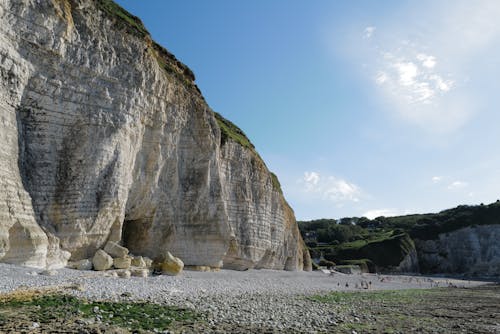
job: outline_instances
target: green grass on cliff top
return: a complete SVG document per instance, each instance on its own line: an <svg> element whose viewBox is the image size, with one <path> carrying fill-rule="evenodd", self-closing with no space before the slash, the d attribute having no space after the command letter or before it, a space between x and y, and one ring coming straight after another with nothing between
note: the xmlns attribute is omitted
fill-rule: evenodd
<svg viewBox="0 0 500 334"><path fill-rule="evenodd" d="M116 18L116 23L124 27L129 32L140 37L144 37L149 35L149 33L145 27L140 19L129 12L117 4L112 0L97 0L96 3L97 7L112 18Z"/></svg>
<svg viewBox="0 0 500 334"><path fill-rule="evenodd" d="M117 4L112 0L97 0L96 4L99 9L111 18L119 29L125 29L127 32L139 37L144 38L150 35L140 19ZM201 94L198 88L194 83L195 77L192 71L185 65L176 59L174 55L158 44L153 42L155 51L154 53L160 67L164 69L167 74L171 75L187 87L193 87ZM255 152L255 148L243 131L233 123L217 113L214 113L218 124L221 130L221 143L222 145L230 139L244 147ZM276 175L271 172L271 179L273 187L278 192L282 193L281 186Z"/></svg>
<svg viewBox="0 0 500 334"><path fill-rule="evenodd" d="M229 139L237 143L243 147L249 149L257 155L258 159L262 160L255 150L254 146L243 131L233 123L225 118L217 112L214 112L215 117L221 131L221 146L225 144ZM271 179L272 185L274 190L282 193L281 185L277 177L274 173L270 172Z"/></svg>
<svg viewBox="0 0 500 334"><path fill-rule="evenodd" d="M225 118L217 112L214 112L217 122L221 130L221 144L224 145L229 138L244 147L253 150L255 149L254 145L250 141L243 131L233 123Z"/></svg>

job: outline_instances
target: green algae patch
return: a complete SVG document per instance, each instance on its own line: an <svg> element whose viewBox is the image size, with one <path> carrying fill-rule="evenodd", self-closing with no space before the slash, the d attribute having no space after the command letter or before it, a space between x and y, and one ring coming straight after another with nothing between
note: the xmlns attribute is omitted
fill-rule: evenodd
<svg viewBox="0 0 500 334"><path fill-rule="evenodd" d="M180 324L193 323L200 319L200 315L191 310L176 307L143 302L120 302L90 301L63 294L44 295L32 296L25 298L14 297L0 301L0 327L6 324L7 319L11 319L13 314L22 314L25 321L29 323L50 324L56 323L63 324L72 324L77 323L109 326L127 329L134 332L164 330Z"/></svg>

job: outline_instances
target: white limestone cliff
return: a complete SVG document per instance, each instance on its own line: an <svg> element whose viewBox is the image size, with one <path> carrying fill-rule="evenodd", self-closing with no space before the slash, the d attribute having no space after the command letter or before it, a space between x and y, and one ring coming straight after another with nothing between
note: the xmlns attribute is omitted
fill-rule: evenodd
<svg viewBox="0 0 500 334"><path fill-rule="evenodd" d="M292 211L287 204L274 178L254 149L227 131L205 101L195 84L192 72L167 51L153 42L139 20L107 0L0 0L0 261L39 267L59 268L69 261L90 258L109 241L119 242L135 254L153 258L168 251L182 259L187 266L225 267L234 269L267 268L298 270L310 268L309 254L305 249Z"/></svg>
<svg viewBox="0 0 500 334"><path fill-rule="evenodd" d="M415 245L417 250L420 267L424 273L441 273L462 274L481 277L492 276L498 276L500 272L500 225L479 225L465 228L450 232L439 234L438 238L429 240L415 240Z"/></svg>

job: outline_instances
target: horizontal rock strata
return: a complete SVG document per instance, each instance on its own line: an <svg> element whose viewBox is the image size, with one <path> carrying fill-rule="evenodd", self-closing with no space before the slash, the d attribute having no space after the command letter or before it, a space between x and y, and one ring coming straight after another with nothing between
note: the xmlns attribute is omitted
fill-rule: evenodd
<svg viewBox="0 0 500 334"><path fill-rule="evenodd" d="M134 254L153 258L170 250L188 266L226 267L235 269L264 268L298 270L311 267L292 211L285 202L278 183L243 134L229 122L216 116L206 103L195 84L192 72L167 51L152 41L139 20L108 0L0 0L0 261L49 268L64 266L67 262L90 258L109 241L125 246Z"/></svg>
<svg viewBox="0 0 500 334"><path fill-rule="evenodd" d="M480 277L500 275L500 225L478 225L478 226L466 227L452 232L439 234L437 239L423 240L415 240L420 266L423 273L438 273L461 274Z"/></svg>

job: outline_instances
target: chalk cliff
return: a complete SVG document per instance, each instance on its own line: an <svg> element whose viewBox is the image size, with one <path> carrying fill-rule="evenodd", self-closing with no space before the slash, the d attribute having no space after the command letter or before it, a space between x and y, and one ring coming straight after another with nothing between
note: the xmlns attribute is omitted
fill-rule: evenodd
<svg viewBox="0 0 500 334"><path fill-rule="evenodd" d="M153 258L168 250L187 264L237 269L268 268L293 270L310 269L309 254L305 248L292 211L283 197L276 177L271 173L241 130L209 108L194 81L193 73L166 50L153 41L139 20L108 0L0 0L0 261L38 267L61 267L68 261L89 258L109 240L119 242L136 254Z"/></svg>
<svg viewBox="0 0 500 334"><path fill-rule="evenodd" d="M415 239L415 243L419 261L420 267L424 273L440 273L463 274L473 276L500 276L500 225L480 225L460 229L452 232L439 234L438 238L429 240L423 240Z"/></svg>

